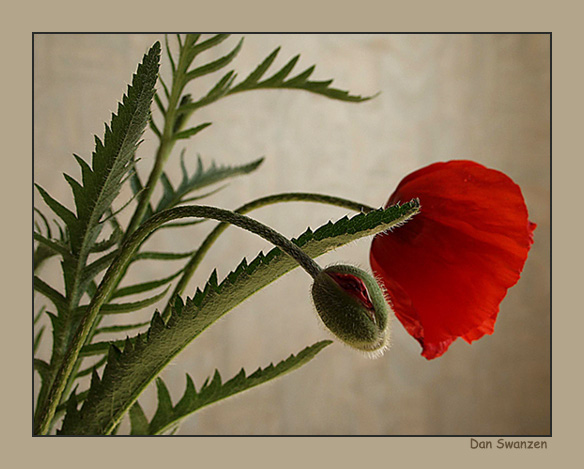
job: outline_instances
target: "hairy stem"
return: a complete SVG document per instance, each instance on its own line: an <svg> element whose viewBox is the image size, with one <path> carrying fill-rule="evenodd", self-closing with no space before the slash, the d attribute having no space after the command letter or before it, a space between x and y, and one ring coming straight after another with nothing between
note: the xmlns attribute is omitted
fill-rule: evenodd
<svg viewBox="0 0 584 469"><path fill-rule="evenodd" d="M47 396L46 403L35 424L35 434L46 434L50 429L50 425L70 375L74 370L80 351L92 329L101 307L110 295L136 250L147 236L151 232L166 222L182 218L192 217L213 219L235 225L258 235L275 245L295 260L314 278L320 273L321 269L316 262L307 255L297 246L278 232L259 222L240 214L218 208L205 206L189 206L169 209L153 216L142 224L123 244L118 255L105 274L77 330L58 371Z"/></svg>
<svg viewBox="0 0 584 469"><path fill-rule="evenodd" d="M373 208L347 199L319 194L307 193L281 193L256 199L238 208L234 212L240 214L244 214L268 205L284 202L310 202L327 204L349 209L354 211L367 213L375 209ZM204 240L198 249L191 258L185 267L183 273L170 297L168 302L163 312L162 317L166 319L170 315L172 302L175 296L183 294L190 280L206 254L214 243L230 224L226 222L222 222L214 228Z"/></svg>
<svg viewBox="0 0 584 469"><path fill-rule="evenodd" d="M171 92L167 95L168 105L164 113L164 129L160 136L160 144L157 150L154 164L143 190L139 195L138 202L122 241L126 241L137 229L143 221L155 188L162 174L165 165L171 153L175 143L175 136L187 119L182 118L179 123L177 111L185 84L185 76L193 58L188 56L187 51L196 42L197 36L187 35L184 44L180 44L179 58L176 67L173 67L173 76ZM46 401L43 397L47 392L40 392L35 417L46 412ZM61 367L65 350L62 350L67 344L63 343L61 347L55 346L54 349L61 349L61 354L55 357L55 369ZM63 397L67 395L75 380L75 373L70 373ZM75 293L71 308L76 307L80 295ZM90 329L86 340L90 341L93 334ZM124 272L118 278L118 283L123 278ZM97 323L92 326L93 331L97 325ZM80 363L76 363L75 368L79 367Z"/></svg>

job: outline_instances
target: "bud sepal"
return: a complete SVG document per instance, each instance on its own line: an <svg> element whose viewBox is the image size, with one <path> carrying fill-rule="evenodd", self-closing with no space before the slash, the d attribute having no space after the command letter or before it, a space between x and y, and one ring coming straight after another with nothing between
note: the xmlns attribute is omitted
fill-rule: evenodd
<svg viewBox="0 0 584 469"><path fill-rule="evenodd" d="M321 271L313 283L312 292L313 301L318 314L326 327L340 340L353 348L363 351L374 357L382 355L389 345L390 329L389 307L381 288L372 275L359 268L348 265L332 265Z"/></svg>

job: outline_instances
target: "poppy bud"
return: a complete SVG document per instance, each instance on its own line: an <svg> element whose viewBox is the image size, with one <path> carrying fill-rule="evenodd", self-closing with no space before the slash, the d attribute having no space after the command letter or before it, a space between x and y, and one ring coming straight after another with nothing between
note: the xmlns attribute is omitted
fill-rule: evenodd
<svg viewBox="0 0 584 469"><path fill-rule="evenodd" d="M312 289L312 295L315 307L325 326L339 339L352 347L365 352L372 352L372 356L380 356L388 346L389 340L389 308L382 291L372 275L356 267L347 265L332 265L321 271L315 279Z"/></svg>

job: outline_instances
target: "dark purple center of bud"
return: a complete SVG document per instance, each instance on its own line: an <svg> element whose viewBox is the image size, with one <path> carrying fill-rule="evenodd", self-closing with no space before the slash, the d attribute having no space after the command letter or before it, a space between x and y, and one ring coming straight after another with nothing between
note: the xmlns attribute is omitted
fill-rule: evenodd
<svg viewBox="0 0 584 469"><path fill-rule="evenodd" d="M374 307L371 301L366 287L362 280L351 274L332 272L327 272L330 277L348 294L363 305L367 311L369 316L374 323L376 323L374 312Z"/></svg>

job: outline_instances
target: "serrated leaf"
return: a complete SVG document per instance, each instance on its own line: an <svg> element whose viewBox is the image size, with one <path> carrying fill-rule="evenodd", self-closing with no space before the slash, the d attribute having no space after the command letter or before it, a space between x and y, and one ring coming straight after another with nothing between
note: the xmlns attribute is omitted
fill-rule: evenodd
<svg viewBox="0 0 584 469"><path fill-rule="evenodd" d="M66 179L72 188L77 213L75 214L54 199L41 188L37 186L42 197L52 210L66 223L66 234L61 229L61 238L68 240L70 255L64 256L61 264L65 286L66 302L57 296L53 290L46 289L46 284L35 281L37 288L45 294L49 294L52 301L57 300L57 308L60 318L50 316L53 323L53 348L60 350L66 350L73 335L64 325L75 328L74 315L78 304L84 292L92 283L91 277L85 269L89 254L95 248L97 239L104 225L100 223L102 216L110 211L112 203L118 194L125 175L133 168L135 151L150 115L150 108L159 67L160 44L156 43L145 56L124 96L118 106L117 114L112 115L111 124L105 126L105 135L103 141L96 137L91 166L81 158L74 155L81 169L81 183L66 175ZM54 354L51 363L51 373L60 369L63 354ZM43 407L44 403L39 400L39 407Z"/></svg>
<svg viewBox="0 0 584 469"><path fill-rule="evenodd" d="M230 34L217 34L206 40L199 43L197 42L201 34L187 34L184 45L186 57L189 64L193 61L196 56L204 51L216 46L230 37Z"/></svg>
<svg viewBox="0 0 584 469"><path fill-rule="evenodd" d="M156 43L145 56L133 78L132 82L117 109L117 114L113 114L110 125L105 127L105 134L103 142L96 137L96 146L93 154L91 167L80 158L76 157L82 171L82 184L69 176L65 176L73 191L76 208L76 215L54 200L41 188L37 186L44 200L66 224L69 231L72 253L81 260L85 260L97 238L101 229L100 220L119 193L121 181L131 168L135 152L148 121L159 66L160 44Z"/></svg>
<svg viewBox="0 0 584 469"><path fill-rule="evenodd" d="M235 57L239 52L243 43L243 37L238 43L233 50L224 56L212 62L206 64L188 72L185 77L185 83L193 80L200 77L214 72L219 70L229 64Z"/></svg>
<svg viewBox="0 0 584 469"><path fill-rule="evenodd" d="M280 50L280 47L277 47L273 52L266 57L255 70L251 72L249 76L244 80L240 86L246 86L256 84L258 81L265 73L274 61L276 57Z"/></svg>
<svg viewBox="0 0 584 469"><path fill-rule="evenodd" d="M229 91L236 77L236 73L232 70L227 73L201 98L194 102L190 100L187 102L182 102L177 110L177 114L179 118L186 119L188 115L189 115L198 109L214 102L226 95Z"/></svg>
<svg viewBox="0 0 584 469"><path fill-rule="evenodd" d="M235 72L231 71L227 74L205 95L196 101L183 104L176 110L179 116L189 115L196 110L212 103L225 96L245 91L261 89L294 89L303 90L337 100L349 102L361 102L369 100L377 95L367 96L354 95L347 91L331 87L333 80L312 81L308 79L315 69L314 65L295 76L287 80L286 79L300 58L299 54L289 60L281 69L268 78L259 81L273 62L281 48L277 48L243 81L234 86Z"/></svg>
<svg viewBox="0 0 584 469"><path fill-rule="evenodd" d="M79 378L90 374L105 364L107 360L107 356L104 356L95 363L92 365L88 367L77 372L76 377Z"/></svg>
<svg viewBox="0 0 584 469"><path fill-rule="evenodd" d="M57 407L56 416L57 417L61 415L66 411L68 403L68 399L67 401L61 404ZM76 394L76 401L79 403L83 402L86 398L88 394L88 390Z"/></svg>
<svg viewBox="0 0 584 469"><path fill-rule="evenodd" d="M156 412L152 419L151 424L155 427L163 426L164 424L169 418L172 415L173 407L169 391L164 382L161 378L157 378L156 382L158 405Z"/></svg>
<svg viewBox="0 0 584 469"><path fill-rule="evenodd" d="M167 323L161 326L158 311L154 317L145 345L140 338L141 347L125 350L114 361L108 360L102 380L95 391L96 399L86 399L81 411L85 425L68 424L66 416L64 426L69 434L109 434L142 391L174 357L196 337L217 320L254 293L299 265L278 250L272 257L260 255L247 266L241 262L236 280L232 281L229 274L216 288L206 288L187 300L181 314L172 314ZM365 215L358 215L340 225L334 224L329 236L317 240L312 233L301 235L302 242L294 241L311 257L316 257L347 243L388 230L407 221L419 211L419 201L413 201L406 204L373 211ZM357 223L362 229L354 228Z"/></svg>
<svg viewBox="0 0 584 469"><path fill-rule="evenodd" d="M297 55L290 60L278 71L270 77L262 81L259 81L273 62L281 48L277 48L244 80L230 89L225 95L229 95L244 91L260 89L296 89L303 90L322 95L332 99L340 100L350 102L362 102L373 98L374 96L363 97L358 95L353 95L346 91L330 87L333 80L315 81L308 80L309 76L313 73L315 66L313 65L297 75L287 80L286 79L293 69L301 56Z"/></svg>
<svg viewBox="0 0 584 469"><path fill-rule="evenodd" d="M75 313L84 291L92 284L92 278L85 269L89 255L95 247L99 236L104 226L102 219L105 214L111 213L112 204L118 195L127 175L134 167L135 153L148 122L159 68L160 44L156 43L145 55L117 109L117 113L112 115L110 125L106 125L103 140L95 136L95 149L92 156L91 166L81 158L74 154L81 171L81 179L77 180L66 174L65 178L72 190L76 210L75 214L37 185L38 190L45 202L65 223L66 233L60 228L62 240L67 240L70 255L64 256L61 264L66 292L64 301L44 283L35 280L35 288L48 296L56 305L60 317L51 317L53 325L53 354L51 360L51 377L46 383L54 383L55 375L61 369L66 356L63 352L68 349L77 327ZM48 404L44 400L48 395L48 389L44 384L39 394L38 407L43 415L51 415L45 411L57 404L56 400Z"/></svg>
<svg viewBox="0 0 584 469"><path fill-rule="evenodd" d="M156 208L156 212L173 207L181 203L188 194L205 187L241 175L247 174L257 169L263 162L265 158L260 158L244 165L232 166L219 166L212 162L210 166L205 168L199 155L197 158L197 169L191 176L187 172L184 163L184 152L181 156L182 179L178 187L174 189L168 178L162 178L164 190L163 196L160 200ZM190 224L192 222L185 222Z"/></svg>
<svg viewBox="0 0 584 469"><path fill-rule="evenodd" d="M94 244L91 250L92 253L97 253L106 251L116 245L116 244L122 240L123 232L118 228L113 230L108 238L105 239ZM114 221L111 217L110 222Z"/></svg>
<svg viewBox="0 0 584 469"><path fill-rule="evenodd" d="M65 404L66 414L68 417L68 424L75 426L82 425L83 423L80 417L80 413L78 409L78 402L76 393L77 387L71 394L69 398ZM57 435L66 434L66 428L57 431Z"/></svg>
<svg viewBox="0 0 584 469"><path fill-rule="evenodd" d="M244 368L231 379L222 384L221 375L216 371L211 382L207 381L197 393L191 377L187 374L187 383L185 393L177 404L173 408L167 388L159 377L156 381L158 389L158 408L154 417L147 428L149 435L161 434L170 429L187 416L204 407L272 380L301 367L312 359L327 346L333 342L329 340L324 340L307 347L295 355L291 355L286 359L281 361L276 365L271 364L263 369L259 368L250 375L246 375Z"/></svg>
<svg viewBox="0 0 584 469"><path fill-rule="evenodd" d="M81 349L80 356L87 357L97 355L108 354L111 345L115 344L118 348L123 349L125 341L121 340L116 341L108 341L98 342L86 345ZM150 324L150 321L147 322Z"/></svg>
<svg viewBox="0 0 584 469"><path fill-rule="evenodd" d="M132 195L121 207L114 212L111 211L111 209L106 210L105 214L105 218L101 218L100 224L103 224L108 221L115 219L117 215L119 215L123 210L129 206L131 202L135 200L141 193L137 193ZM127 177L119 183L122 187L129 178ZM95 252L95 246L99 243L95 243L93 247L91 248L90 252ZM134 172L134 170L131 171Z"/></svg>
<svg viewBox="0 0 584 469"><path fill-rule="evenodd" d="M137 400L130 409L129 413L131 426L131 435L144 435L148 434L148 428L149 424L147 419L138 401Z"/></svg>

